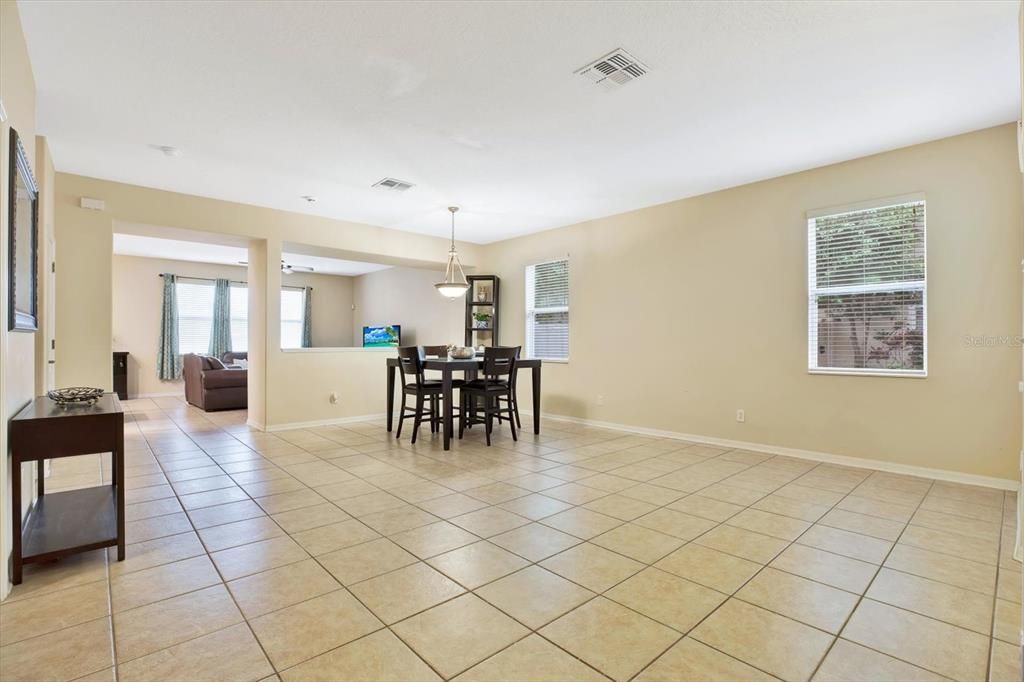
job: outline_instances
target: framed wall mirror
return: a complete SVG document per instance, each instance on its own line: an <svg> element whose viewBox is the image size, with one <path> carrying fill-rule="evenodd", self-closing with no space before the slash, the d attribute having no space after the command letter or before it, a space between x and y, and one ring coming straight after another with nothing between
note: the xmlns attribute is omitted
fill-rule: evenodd
<svg viewBox="0 0 1024 682"><path fill-rule="evenodd" d="M10 132L10 158L8 203L9 213L9 312L8 329L18 331L36 331L38 327L38 189L33 176L29 159L16 131L12 128Z"/></svg>

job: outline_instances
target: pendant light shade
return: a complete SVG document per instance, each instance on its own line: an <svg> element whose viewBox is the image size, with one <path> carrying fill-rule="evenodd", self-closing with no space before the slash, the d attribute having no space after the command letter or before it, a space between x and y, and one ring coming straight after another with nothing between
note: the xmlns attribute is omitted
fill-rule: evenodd
<svg viewBox="0 0 1024 682"><path fill-rule="evenodd" d="M448 208L452 217L451 240L448 261L443 281L436 283L435 287L441 295L451 299L459 298L467 293L469 285L459 261L455 245L455 214L459 209L453 206Z"/></svg>

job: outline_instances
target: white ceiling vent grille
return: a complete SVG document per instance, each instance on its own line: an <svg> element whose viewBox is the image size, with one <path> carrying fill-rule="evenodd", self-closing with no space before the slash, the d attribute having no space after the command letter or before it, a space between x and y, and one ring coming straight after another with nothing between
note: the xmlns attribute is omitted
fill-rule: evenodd
<svg viewBox="0 0 1024 682"><path fill-rule="evenodd" d="M405 191L415 186L411 183L393 178L385 178L373 184L372 187L378 187L384 189L395 191Z"/></svg>
<svg viewBox="0 0 1024 682"><path fill-rule="evenodd" d="M587 78L599 86L607 90L615 90L628 83L647 74L649 68L625 50L620 48L575 72Z"/></svg>

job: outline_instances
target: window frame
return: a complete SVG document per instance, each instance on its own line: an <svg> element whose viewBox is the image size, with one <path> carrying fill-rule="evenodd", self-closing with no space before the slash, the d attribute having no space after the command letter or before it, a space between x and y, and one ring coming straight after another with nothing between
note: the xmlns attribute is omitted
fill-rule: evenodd
<svg viewBox="0 0 1024 682"><path fill-rule="evenodd" d="M570 359L571 318L570 305L539 308L533 308L533 295L535 277L531 274L537 266L565 261L567 267L566 288L566 298L571 301L571 295L570 281L571 275L569 255L554 258L529 264L524 269L525 291L525 323L526 357L539 359L545 362L568 364ZM565 358L551 358L540 356L534 354L534 338L532 321L538 312L545 313L566 313L567 317L566 354Z"/></svg>
<svg viewBox="0 0 1024 682"><path fill-rule="evenodd" d="M202 278L179 276L174 284L178 303L177 307L178 327L178 356L184 356L190 354L207 354L209 349L210 330L212 330L213 316L213 294L214 284ZM211 293L211 299L208 314L202 318L192 315L183 315L181 309L181 289L183 285L199 287L208 287ZM208 331L205 344L201 350L186 349L182 341L182 321L187 320L201 320L208 320Z"/></svg>
<svg viewBox="0 0 1024 682"><path fill-rule="evenodd" d="M303 350L302 341L302 330L304 323L305 287L286 285L281 285L279 298L280 311L279 322L280 327L279 334L279 342L280 350L285 351ZM297 320L284 317L284 304L283 297L286 292L292 292L300 294L302 299L299 306L300 316ZM299 322L299 346L284 346L284 326L286 322L291 323Z"/></svg>
<svg viewBox="0 0 1024 682"><path fill-rule="evenodd" d="M806 211L807 260L807 317L807 373L812 375L861 376L923 379L928 377L928 268L928 211L925 193L910 194ZM816 234L816 219L907 204L921 203L923 207L924 236L923 241L924 279L920 282L911 281L825 287L817 287ZM920 291L922 295L922 330L923 348L922 369L847 368L817 367L818 347L818 297L830 295L886 292Z"/></svg>

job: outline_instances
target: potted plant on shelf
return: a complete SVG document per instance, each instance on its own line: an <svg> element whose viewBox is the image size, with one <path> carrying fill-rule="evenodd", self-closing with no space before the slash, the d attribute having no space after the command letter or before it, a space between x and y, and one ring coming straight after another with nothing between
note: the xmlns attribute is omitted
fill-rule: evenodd
<svg viewBox="0 0 1024 682"><path fill-rule="evenodd" d="M475 328L482 329L489 329L492 316L490 313L480 312L474 312L472 316L473 316Z"/></svg>

